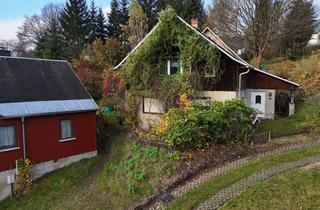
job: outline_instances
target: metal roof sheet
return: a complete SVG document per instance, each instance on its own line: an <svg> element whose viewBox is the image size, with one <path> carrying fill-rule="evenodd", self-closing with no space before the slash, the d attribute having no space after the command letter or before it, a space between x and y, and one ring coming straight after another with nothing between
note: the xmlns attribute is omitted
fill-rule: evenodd
<svg viewBox="0 0 320 210"><path fill-rule="evenodd" d="M0 117L3 118L26 117L42 115L59 114L74 112L94 111L98 109L98 107L93 99L82 99L78 100L67 100L45 101L20 102L8 103L0 103Z"/></svg>

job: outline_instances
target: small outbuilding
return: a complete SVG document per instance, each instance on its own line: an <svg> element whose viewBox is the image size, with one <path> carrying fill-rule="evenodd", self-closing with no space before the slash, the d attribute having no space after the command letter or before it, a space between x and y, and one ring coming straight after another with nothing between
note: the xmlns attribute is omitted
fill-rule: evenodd
<svg viewBox="0 0 320 210"><path fill-rule="evenodd" d="M96 111L98 108L95 102L80 81L67 61L62 61L9 57L0 57L0 201L11 194L11 183L16 175L16 161L20 159L29 159L32 163L33 178L37 178L49 172L85 158L95 157L97 153L96 144Z"/></svg>

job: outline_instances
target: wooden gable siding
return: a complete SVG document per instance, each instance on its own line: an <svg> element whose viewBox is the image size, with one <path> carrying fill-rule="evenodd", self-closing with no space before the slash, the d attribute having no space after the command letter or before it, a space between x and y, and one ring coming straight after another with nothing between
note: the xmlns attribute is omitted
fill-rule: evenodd
<svg viewBox="0 0 320 210"><path fill-rule="evenodd" d="M249 74L245 76L246 83L245 86L246 89L273 89L292 90L296 90L294 89L298 88L291 84L276 78L262 73L254 70L251 70Z"/></svg>
<svg viewBox="0 0 320 210"><path fill-rule="evenodd" d="M215 85L213 80L211 83L210 81L206 89L204 90L209 91L237 91L238 83L238 77L240 69L240 65L233 61L229 58L224 55L223 54L221 60L222 58L223 63L225 70L222 74L220 79Z"/></svg>

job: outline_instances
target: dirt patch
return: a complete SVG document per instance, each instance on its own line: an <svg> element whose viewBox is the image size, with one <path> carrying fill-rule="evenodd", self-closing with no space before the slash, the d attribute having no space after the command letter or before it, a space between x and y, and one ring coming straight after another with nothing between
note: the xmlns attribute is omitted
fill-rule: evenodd
<svg viewBox="0 0 320 210"><path fill-rule="evenodd" d="M301 168L303 171L319 171L320 169L320 162L318 163L309 165Z"/></svg>

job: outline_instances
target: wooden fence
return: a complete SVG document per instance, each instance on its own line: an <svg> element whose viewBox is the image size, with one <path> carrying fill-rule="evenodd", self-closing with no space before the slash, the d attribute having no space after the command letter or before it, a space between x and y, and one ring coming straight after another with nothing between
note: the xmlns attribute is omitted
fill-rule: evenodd
<svg viewBox="0 0 320 210"><path fill-rule="evenodd" d="M252 144L262 144L266 143L272 139L288 136L289 136L306 133L310 131L310 129L306 127L302 127L298 128L290 129L278 131L269 131L252 135L250 140Z"/></svg>

